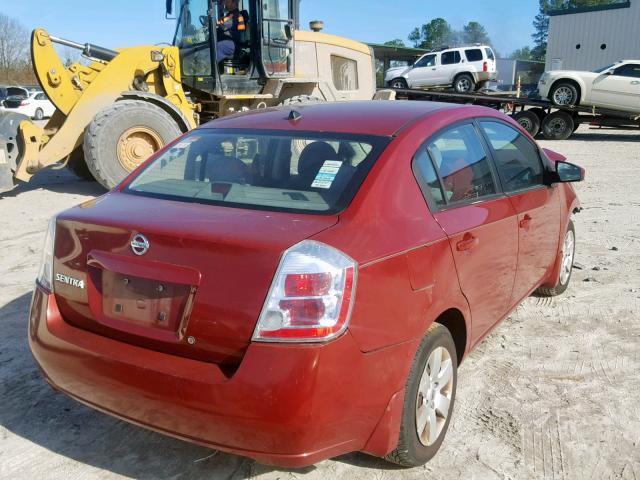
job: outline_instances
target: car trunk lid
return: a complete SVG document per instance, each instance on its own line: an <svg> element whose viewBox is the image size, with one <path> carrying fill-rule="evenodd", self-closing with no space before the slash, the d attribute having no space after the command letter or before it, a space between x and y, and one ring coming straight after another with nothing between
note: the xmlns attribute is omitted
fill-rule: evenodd
<svg viewBox="0 0 640 480"><path fill-rule="evenodd" d="M102 198L79 206L58 218L54 264L55 292L61 313L66 321L78 327L125 342L173 354L224 364L238 364L249 342L283 251L295 244L335 224L338 216L296 214L232 208L148 198L119 193L111 193Z"/></svg>

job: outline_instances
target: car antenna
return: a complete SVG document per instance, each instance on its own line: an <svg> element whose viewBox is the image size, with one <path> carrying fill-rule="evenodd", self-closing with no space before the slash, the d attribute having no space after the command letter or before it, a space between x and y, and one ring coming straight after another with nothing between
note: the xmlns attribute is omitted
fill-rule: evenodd
<svg viewBox="0 0 640 480"><path fill-rule="evenodd" d="M302 116L302 114L295 110L291 110L291 111L288 117L288 120L294 122L299 120Z"/></svg>

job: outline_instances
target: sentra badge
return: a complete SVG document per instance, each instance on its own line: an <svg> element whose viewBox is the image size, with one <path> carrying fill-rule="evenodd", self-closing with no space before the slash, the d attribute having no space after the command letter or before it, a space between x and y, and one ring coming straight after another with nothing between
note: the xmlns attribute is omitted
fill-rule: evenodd
<svg viewBox="0 0 640 480"><path fill-rule="evenodd" d="M61 274L57 273L59 274L56 274L56 281L65 284L72 286L77 288L84 289L85 285L84 280L80 280L66 275Z"/></svg>

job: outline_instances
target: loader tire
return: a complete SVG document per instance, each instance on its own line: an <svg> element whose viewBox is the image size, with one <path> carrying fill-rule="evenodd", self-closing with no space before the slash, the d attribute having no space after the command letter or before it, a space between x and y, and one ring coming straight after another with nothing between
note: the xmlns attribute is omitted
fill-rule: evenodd
<svg viewBox="0 0 640 480"><path fill-rule="evenodd" d="M84 141L84 154L86 165L93 176L100 184L109 189L115 187L131 172L154 153L183 133L173 117L156 105L141 100L121 100L103 110L95 116L86 131Z"/></svg>
<svg viewBox="0 0 640 480"><path fill-rule="evenodd" d="M320 98L308 95L298 95L286 99L282 101L279 105L283 106L317 103L326 101Z"/></svg>
<svg viewBox="0 0 640 480"><path fill-rule="evenodd" d="M83 147L77 147L70 155L66 165L69 170L78 177L82 179L91 181L95 180L85 161L84 156Z"/></svg>

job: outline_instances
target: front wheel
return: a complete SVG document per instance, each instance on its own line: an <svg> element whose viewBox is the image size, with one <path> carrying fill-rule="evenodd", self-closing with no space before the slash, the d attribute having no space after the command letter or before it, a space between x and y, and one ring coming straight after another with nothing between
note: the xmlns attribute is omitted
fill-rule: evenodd
<svg viewBox="0 0 640 480"><path fill-rule="evenodd" d="M153 154L180 135L182 132L175 120L161 108L148 102L137 100L125 100L117 102L98 113L89 125L84 138L84 155L87 166L92 175L100 184L109 189L113 188L137 167Z"/></svg>
<svg viewBox="0 0 640 480"><path fill-rule="evenodd" d="M551 102L558 106L576 106L579 102L579 97L577 88L573 83L565 82L560 82L553 86L550 95Z"/></svg>
<svg viewBox="0 0 640 480"><path fill-rule="evenodd" d="M452 415L457 383L457 358L455 345L449 330L440 324L434 323L427 332L417 351L406 385L400 435L397 447L385 457L388 461L407 467L421 466L435 456L443 441Z"/></svg>
<svg viewBox="0 0 640 480"><path fill-rule="evenodd" d="M536 292L544 296L556 296L565 292L568 287L571 277L575 252L575 228L573 223L570 219L565 235L561 252L560 253L561 262L559 279L557 285L552 288L539 287Z"/></svg>
<svg viewBox="0 0 640 480"><path fill-rule="evenodd" d="M407 89L409 88L406 79L402 78L396 78L390 82L390 87L396 89Z"/></svg>

